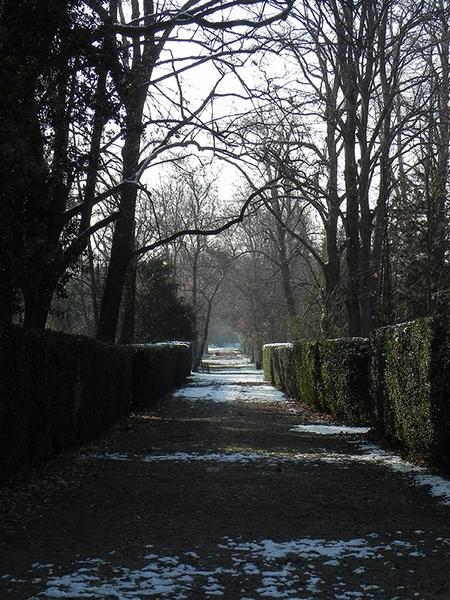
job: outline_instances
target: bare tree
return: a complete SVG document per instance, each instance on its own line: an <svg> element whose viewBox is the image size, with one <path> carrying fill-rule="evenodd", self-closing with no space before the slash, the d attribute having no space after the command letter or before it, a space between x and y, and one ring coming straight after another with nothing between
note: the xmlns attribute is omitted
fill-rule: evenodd
<svg viewBox="0 0 450 600"><path fill-rule="evenodd" d="M199 1L168 7L164 4L158 5L151 0L132 0L130 16L122 0L111 0L108 11L93 0L88 3L102 20L107 33L106 40L110 55L112 79L124 110L124 141L122 151L122 182L120 192L120 210L115 229L107 278L100 311L98 339L114 342L126 271L134 253L134 222L137 191L137 183L158 152L165 150L175 136L183 136L185 145L193 141L190 134L183 133L183 129L192 130L202 118L202 114L213 96L217 83L196 109L191 109L185 101L181 73L207 61L249 52L245 38L256 29L286 15L288 9L276 3L263 3L258 0L249 0L244 3L228 3L226 12L220 0L206 3ZM158 149L154 148L141 161L141 144L143 129L151 124L166 130ZM160 110L170 99L161 84L169 79L174 82L178 101L178 117L173 119L170 107L166 118L157 118ZM193 55L174 55L182 42L198 48ZM157 103L146 116L144 111L150 88ZM169 70L161 73L161 69Z"/></svg>

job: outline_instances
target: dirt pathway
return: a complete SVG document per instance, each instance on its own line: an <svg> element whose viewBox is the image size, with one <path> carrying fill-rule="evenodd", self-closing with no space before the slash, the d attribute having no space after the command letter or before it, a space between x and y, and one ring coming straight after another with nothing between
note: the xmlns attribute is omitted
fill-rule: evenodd
<svg viewBox="0 0 450 600"><path fill-rule="evenodd" d="M0 599L77 598L134 600L147 598L198 600L217 597L232 600L284 599L289 600L381 600L450 599L450 483L408 465L371 444L364 433L338 433L322 420L321 427L311 427L320 418L307 409L285 399L234 353L211 358L211 372L193 376L189 385L148 412L136 414L101 441L71 458L76 475L66 486L56 487L44 501L35 490L35 508L26 520L6 526L0 542Z"/></svg>

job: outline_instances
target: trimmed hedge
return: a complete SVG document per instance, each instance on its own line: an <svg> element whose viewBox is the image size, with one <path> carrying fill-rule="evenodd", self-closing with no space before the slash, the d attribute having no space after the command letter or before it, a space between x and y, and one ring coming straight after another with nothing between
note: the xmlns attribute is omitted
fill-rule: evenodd
<svg viewBox="0 0 450 600"><path fill-rule="evenodd" d="M325 408L320 403L319 399L320 397L318 387L318 374L319 366L318 347L316 342L304 342L295 342L293 352L293 367L296 380L296 385L298 392L298 398L303 402L311 406L324 410Z"/></svg>
<svg viewBox="0 0 450 600"><path fill-rule="evenodd" d="M378 433L416 458L421 458L430 463L446 463L450 458L450 330L449 319L444 317L431 317L377 330L371 335L372 357L372 365L371 392L374 403L375 422Z"/></svg>
<svg viewBox="0 0 450 600"><path fill-rule="evenodd" d="M172 390L183 382L190 373L192 361L191 346L187 343L177 342L175 343L165 343L134 345L126 347L132 356L133 370L133 407L137 409L143 408Z"/></svg>
<svg viewBox="0 0 450 600"><path fill-rule="evenodd" d="M290 345L271 344L264 346L264 378L292 394L292 378L295 374L295 395L308 404L352 424L367 423L374 425L379 435L405 451L412 458L421 459L430 464L450 464L450 318L442 316L436 316L379 329L372 333L369 339L351 338L313 342L301 342Z"/></svg>
<svg viewBox="0 0 450 600"><path fill-rule="evenodd" d="M320 410L329 413L350 423L360 423L369 421L370 405L368 397L369 359L369 343L367 339L359 338L346 338L334 340L327 340L316 342L297 342L293 344L266 344L263 349L265 360L265 378L307 404Z"/></svg>
<svg viewBox="0 0 450 600"><path fill-rule="evenodd" d="M290 396L297 396L297 382L292 367L293 344L288 343L286 344L267 344L263 346L263 366L264 378L287 392Z"/></svg>
<svg viewBox="0 0 450 600"><path fill-rule="evenodd" d="M352 424L368 423L371 419L371 403L369 397L369 381L370 347L369 341L364 338L345 338L324 340L317 343L317 354L318 358L317 373L317 390L318 396L317 405L327 412Z"/></svg>
<svg viewBox="0 0 450 600"><path fill-rule="evenodd" d="M8 475L22 467L42 461L54 454L87 441L104 431L120 418L128 414L133 407L141 407L172 389L184 379L190 370L190 351L187 345L157 347L109 346L89 338L48 331L39 332L18 327L0 329L0 475Z"/></svg>

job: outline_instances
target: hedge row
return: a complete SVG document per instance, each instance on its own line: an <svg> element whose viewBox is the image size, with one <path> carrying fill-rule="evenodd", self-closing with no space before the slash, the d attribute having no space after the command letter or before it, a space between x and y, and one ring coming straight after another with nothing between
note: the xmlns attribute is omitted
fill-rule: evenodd
<svg viewBox="0 0 450 600"><path fill-rule="evenodd" d="M289 343L285 344L268 344L263 347L263 364L264 376L266 380L270 381L275 385L285 390L292 396L296 396L296 383L295 374L292 370L291 366L293 345Z"/></svg>
<svg viewBox="0 0 450 600"><path fill-rule="evenodd" d="M429 463L441 463L450 459L450 320L443 317L431 317L377 330L368 338L349 338L279 345L270 343L263 348L265 378L310 405L350 423L368 423L375 427L380 435L406 451L410 456L423 459Z"/></svg>
<svg viewBox="0 0 450 600"><path fill-rule="evenodd" d="M327 340L316 342L297 342L293 344L268 344L263 347L263 364L265 378L307 404L351 423L359 423L369 420L369 409L367 400L369 344L367 340L360 338L349 338L341 340Z"/></svg>
<svg viewBox="0 0 450 600"><path fill-rule="evenodd" d="M133 365L133 378L132 395L133 407L138 409L146 406L181 384L190 373L192 362L191 350L187 343L160 343L150 345L146 344L129 346L127 348L132 357Z"/></svg>
<svg viewBox="0 0 450 600"><path fill-rule="evenodd" d="M0 330L0 475L9 475L21 467L39 462L67 448L76 446L91 439L108 428L121 417L127 415L133 407L140 408L178 385L190 371L190 350L188 345L164 346L109 346L88 338L47 331L41 332L12 327Z"/></svg>

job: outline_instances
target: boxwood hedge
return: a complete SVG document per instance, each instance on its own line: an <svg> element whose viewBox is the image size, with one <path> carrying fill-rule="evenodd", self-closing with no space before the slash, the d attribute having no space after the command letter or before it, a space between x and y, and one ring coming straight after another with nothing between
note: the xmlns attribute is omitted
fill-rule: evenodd
<svg viewBox="0 0 450 600"><path fill-rule="evenodd" d="M149 405L155 400L161 397L182 383L190 373L192 360L190 344L178 342L176 343L165 343L134 345L127 347L132 359L133 368L132 399L133 407L139 409Z"/></svg>
<svg viewBox="0 0 450 600"><path fill-rule="evenodd" d="M187 345L143 346L109 346L88 338L47 331L40 332L16 327L0 329L0 475L7 476L23 466L39 462L64 449L78 445L93 438L135 407L141 407L167 392L180 383L190 371L190 350Z"/></svg>
<svg viewBox="0 0 450 600"><path fill-rule="evenodd" d="M304 341L302 342L295 342L293 350L293 367L297 390L299 399L309 405L321 409L325 409L320 403L320 398L318 388L319 360L318 359L318 346L316 342L310 342Z"/></svg>
<svg viewBox="0 0 450 600"><path fill-rule="evenodd" d="M437 316L417 320L395 326L379 329L371 335L372 356L371 367L371 394L373 399L375 422L379 434L406 450L408 454L431 463L448 463L450 456L450 337L449 318Z"/></svg>
<svg viewBox="0 0 450 600"><path fill-rule="evenodd" d="M450 465L450 318L445 316L436 316L375 330L368 339L351 338L294 343L287 352L288 345L268 345L264 347L265 378L278 386L288 390L306 403L350 423L367 423L375 426L379 435L405 451L408 455L431 464Z"/></svg>
<svg viewBox="0 0 450 600"><path fill-rule="evenodd" d="M263 348L263 366L264 378L268 381L272 382L275 386L279 387L286 391L291 396L297 396L297 383L295 373L292 368L292 363L293 345L289 343L285 344L266 344Z"/></svg>
<svg viewBox="0 0 450 600"><path fill-rule="evenodd" d="M323 340L317 343L317 354L318 358L317 371L317 388L318 400L317 405L327 412L351 424L359 424L369 422L371 418L371 406L369 396L369 380L370 346L368 339L362 338L345 338L337 339Z"/></svg>
<svg viewBox="0 0 450 600"><path fill-rule="evenodd" d="M369 343L367 339L359 338L346 338L334 340L325 340L317 342L302 341L292 344L272 344L264 346L265 366L265 378L309 405L336 416L350 423L361 423L369 420L370 406L368 393L369 361Z"/></svg>

